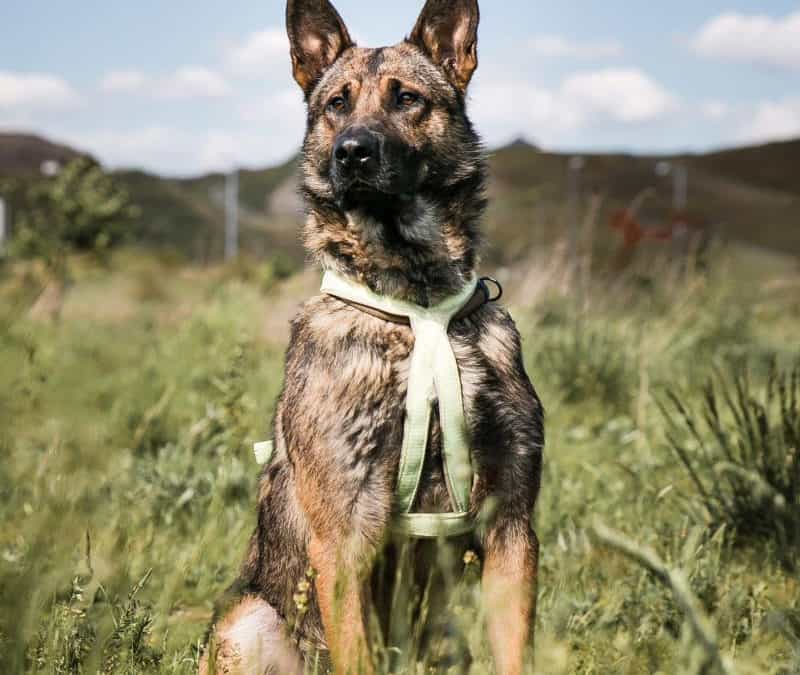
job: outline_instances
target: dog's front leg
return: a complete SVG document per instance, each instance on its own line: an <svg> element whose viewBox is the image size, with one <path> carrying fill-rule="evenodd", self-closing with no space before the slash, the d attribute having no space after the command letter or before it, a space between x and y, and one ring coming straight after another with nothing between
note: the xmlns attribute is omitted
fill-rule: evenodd
<svg viewBox="0 0 800 675"><path fill-rule="evenodd" d="M512 523L499 523L491 529L486 538L484 552L485 557L482 580L482 589L487 615L487 625L491 649L495 661L496 671L499 675L518 675L522 673L526 649L533 638L537 586L538 542L536 535L526 520Z"/></svg>
<svg viewBox="0 0 800 675"><path fill-rule="evenodd" d="M374 548L353 535L343 540L339 538L312 535L309 547L309 558L317 573L316 585L320 610L335 672L347 675L371 674L373 671L366 628L366 611L369 605L369 576L374 560Z"/></svg>
<svg viewBox="0 0 800 675"><path fill-rule="evenodd" d="M338 461L339 467L329 464L324 471L313 470L311 462L297 465L298 497L308 521L308 560L316 572L315 586L325 637L335 672L339 675L373 674L366 621L370 608L369 585L370 575L390 521L392 507L391 466L374 462L369 472L361 464ZM323 457L334 457L333 452Z"/></svg>

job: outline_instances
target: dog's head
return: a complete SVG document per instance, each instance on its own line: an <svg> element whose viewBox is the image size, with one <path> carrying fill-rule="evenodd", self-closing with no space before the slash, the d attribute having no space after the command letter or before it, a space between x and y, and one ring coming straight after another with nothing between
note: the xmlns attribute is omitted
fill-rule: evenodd
<svg viewBox="0 0 800 675"><path fill-rule="evenodd" d="M340 16L328 0L288 0L287 22L294 76L305 95L308 113L303 162L303 190L312 212L323 212L326 221L358 222L362 230L371 226L374 231L360 233L371 241L371 250L408 256L408 247L429 248L439 245L472 250L481 209L484 168L479 140L466 116L465 104L466 89L477 66L477 32L479 20L478 0L428 0L409 37L395 46L376 49L357 48ZM444 228L460 232L470 243L445 242ZM330 236L324 246L331 248Z"/></svg>

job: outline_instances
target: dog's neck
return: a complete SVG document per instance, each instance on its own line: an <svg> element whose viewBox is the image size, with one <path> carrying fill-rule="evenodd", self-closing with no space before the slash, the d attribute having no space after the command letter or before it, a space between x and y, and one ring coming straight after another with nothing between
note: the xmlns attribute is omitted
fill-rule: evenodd
<svg viewBox="0 0 800 675"><path fill-rule="evenodd" d="M346 212L331 204L311 203L305 230L305 243L308 250L324 269L330 269L367 286L376 293L429 307L460 291L469 280L477 267L479 240L478 220L483 209L482 198L465 211L463 202L458 202L459 208L443 206L421 195L409 200L391 217L356 209Z"/></svg>

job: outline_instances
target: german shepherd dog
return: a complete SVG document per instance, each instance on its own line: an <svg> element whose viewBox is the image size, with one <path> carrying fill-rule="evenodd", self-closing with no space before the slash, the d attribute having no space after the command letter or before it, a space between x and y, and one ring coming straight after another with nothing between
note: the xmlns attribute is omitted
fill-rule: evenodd
<svg viewBox="0 0 800 675"><path fill-rule="evenodd" d="M304 645L326 650L336 674L375 672L367 625L386 590L376 583L374 569L393 539L390 534L403 433L409 362L415 339L410 327L383 320L328 294L308 300L293 321L283 389L274 418L275 453L260 479L258 520L240 576L215 620L201 673L301 673L308 659ZM473 276L479 261L486 167L482 147L464 109L467 87L477 66L478 0L428 0L409 37L395 46L376 49L358 48L329 0L288 0L287 22L294 76L306 96L307 126L302 158L302 191L307 207L305 246L318 263L378 293L427 307L459 292ZM488 637L498 674L521 674L531 644L535 612L538 542L530 522L539 487L544 436L542 407L524 369L519 335L509 314L496 303L486 303L471 315L451 322L449 336L460 372L466 424L475 474L470 509L483 526L457 544L479 551ZM435 408L416 508L427 513L451 511L442 462L441 428ZM298 581L303 616L298 636ZM430 542L409 542L420 551Z"/></svg>

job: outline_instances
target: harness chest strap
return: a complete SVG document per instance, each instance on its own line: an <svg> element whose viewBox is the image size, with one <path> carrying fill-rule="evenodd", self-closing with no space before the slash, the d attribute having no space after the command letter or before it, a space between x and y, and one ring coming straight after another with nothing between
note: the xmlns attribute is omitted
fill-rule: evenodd
<svg viewBox="0 0 800 675"><path fill-rule="evenodd" d="M469 507L474 475L467 435L458 365L447 332L451 321L473 312L488 300L488 291L473 277L462 291L435 306L426 308L412 303L379 295L370 289L329 270L324 276L321 290L369 313L391 321L410 324L415 338L409 372L404 431L396 495L395 531L418 539L456 536L471 531L475 525L469 514ZM432 408L437 400L443 443L443 469L453 509L453 513L412 513L424 466ZM256 444L257 459L268 461L272 451L271 444Z"/></svg>

